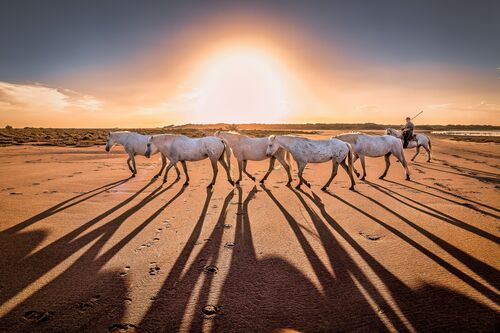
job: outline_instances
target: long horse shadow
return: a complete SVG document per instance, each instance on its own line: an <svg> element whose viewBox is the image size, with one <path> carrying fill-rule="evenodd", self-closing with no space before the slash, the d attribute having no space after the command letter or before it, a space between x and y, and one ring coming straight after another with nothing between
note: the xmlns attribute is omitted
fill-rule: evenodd
<svg viewBox="0 0 500 333"><path fill-rule="evenodd" d="M485 183L500 184L500 177L496 176L485 176L472 174L468 173L458 172L454 172L447 170L443 170L435 167L431 167L422 163L417 162L418 166L427 169L444 173L466 177L481 181Z"/></svg>
<svg viewBox="0 0 500 333"><path fill-rule="evenodd" d="M201 288L202 292L201 299L203 299L206 294L211 282L211 277L205 271L207 265L215 265L218 257L218 252L224 230L223 223L221 223L225 217L226 211L233 196L233 189L227 194L220 212L219 218L211 234L190 266L186 270L186 266L200 236L205 221L208 208L213 194L213 190L207 189L206 197L201 210L200 215L184 247L175 262L160 290L155 297L155 301L139 325L142 330L154 332L155 331L169 331L174 332L180 330L190 299L196 292L195 288L199 280L204 277L210 281L205 280ZM201 303L197 302L194 306L199 307ZM192 321L184 325L193 325ZM185 332L191 329L184 328ZM201 315L201 308L199 311Z"/></svg>
<svg viewBox="0 0 500 333"><path fill-rule="evenodd" d="M49 330L79 330L90 331L101 330L120 320L124 315L124 301L128 292L126 280L118 277L118 272L101 273L102 268L112 258L128 243L136 236L168 206L185 192L185 186L181 188L175 195L150 216L123 238L104 252L103 248L123 222L131 215L174 185L172 184L168 187L161 190L161 186L155 190L142 201L122 214L78 239L67 250L66 256L79 249L84 248L84 253L61 274L18 304L2 317L2 321L8 322L19 331L28 331L45 327ZM19 317L23 311L29 308L31 304L44 305L53 313L54 319L45 324L36 323L25 324L19 324ZM68 248L67 240L60 240L59 248L64 251L61 247ZM74 319L66 320L69 316ZM63 319L58 322L58 317ZM102 275L102 280L98 277Z"/></svg>
<svg viewBox="0 0 500 333"><path fill-rule="evenodd" d="M437 198L463 206L467 207L471 209L492 217L500 218L499 216L478 208L470 204L461 202L442 196L414 187L408 186L407 184L399 183L385 179L384 181L406 187ZM409 181L411 182L429 188L465 201L467 201L479 206L492 210L496 212L500 212L500 209L496 208L474 200L440 188L436 187L413 180Z"/></svg>
<svg viewBox="0 0 500 333"><path fill-rule="evenodd" d="M307 213L313 223L323 247L327 254L335 275L333 276L321 261L301 230L298 223L288 211L268 189L262 186L265 192L279 209L292 229L307 257L324 291L324 298L315 302L323 302L327 308L330 308L332 318L337 318L328 324L329 328L340 331L359 329L355 324L359 317L370 322L370 329L379 331L383 331L387 329L380 317L361 293L357 285L361 284L364 290L370 294L370 298L379 305L378 311L383 310L393 326L403 331L408 330L374 285L366 276L334 237L314 210L308 206L303 197L293 190L291 190ZM337 287L342 284L342 291ZM341 311L347 308L351 311ZM300 193L305 194L300 189ZM343 318L339 322L338 318Z"/></svg>
<svg viewBox="0 0 500 333"><path fill-rule="evenodd" d="M477 259L446 241L441 238L436 236L393 210L385 205L375 200L370 197L360 193L360 195L379 206L407 224L434 242L451 255L482 277L496 288L500 288L500 272L493 267ZM433 216L447 222L463 228L498 244L498 238L481 230L464 223L460 225L460 221L453 223L433 214ZM382 186L372 183L368 183L374 188L384 194L400 202L405 203L396 197L387 192L380 189L381 188L388 190ZM404 203L409 207L422 212L429 214L429 213L411 205Z"/></svg>
<svg viewBox="0 0 500 333"><path fill-rule="evenodd" d="M319 196L314 193L310 195L302 191L303 195L309 198L318 208L325 221L349 243L378 276L390 292L391 296L397 304L406 323L404 328L410 328L417 331L429 330L452 329L464 330L473 329L487 330L492 329L497 325L498 321L494 311L470 299L466 296L444 288L436 287L427 284L418 290L413 290L404 283L382 265L362 247L329 215ZM471 312L466 317L461 314L464 308ZM397 322L393 322L395 328L399 331L404 327L397 327Z"/></svg>
<svg viewBox="0 0 500 333"><path fill-rule="evenodd" d="M464 222L457 219L432 207L429 206L411 198L379 184L373 183L367 180L366 183L376 190L399 202L408 207L425 214L468 231L478 236L482 237L491 241L497 244L500 244L500 238L486 231ZM400 199L396 196L403 198L413 203L413 205L406 202ZM417 207L420 206L427 210Z"/></svg>
<svg viewBox="0 0 500 333"><path fill-rule="evenodd" d="M448 262L432 252L403 233L385 222L355 205L336 195L329 192L325 192L329 195L335 198L339 201L359 212L385 228L416 249L433 261L480 293L485 297L498 304L499 298L497 293L468 275ZM396 216L435 243L456 258L464 260L464 264L474 268L479 268L479 272L484 272L483 269L497 276L498 272L492 271L490 266L484 267L485 264L472 257L460 250L455 251L455 247L422 228L398 214ZM361 194L362 196L379 205L382 205L374 200L366 196ZM498 281L492 283L496 286ZM381 208L388 209L385 205ZM488 281L492 280L489 277Z"/></svg>
<svg viewBox="0 0 500 333"><path fill-rule="evenodd" d="M142 208L148 203L172 187L173 184L166 188L158 187L149 194L140 202L131 207L119 215L103 225L81 236L85 231L90 229L105 218L132 201L148 188L154 181L150 181L135 193L126 199L55 241L35 252L31 253L37 244L28 243L20 244L19 241L30 237L30 233L22 233L9 236L8 243L5 238L2 241L2 249L9 253L14 253L20 248L19 255L14 255L7 258L1 258L6 261L7 267L16 267L25 268L21 275L16 269L5 270L1 277L0 284L8 286L5 291L0 296L0 303L4 303L13 298L26 288L74 254L84 247L92 243L95 239L104 237L107 234L112 235L117 228L127 219ZM43 233L35 231L35 235L40 242L43 238Z"/></svg>
<svg viewBox="0 0 500 333"><path fill-rule="evenodd" d="M119 186L129 181L131 177L113 182L85 192L63 201L28 219L0 232L0 235L5 234L9 234L13 233L18 232L35 223L62 211L79 204L84 202L98 195L111 189ZM85 196L89 194L89 196Z"/></svg>

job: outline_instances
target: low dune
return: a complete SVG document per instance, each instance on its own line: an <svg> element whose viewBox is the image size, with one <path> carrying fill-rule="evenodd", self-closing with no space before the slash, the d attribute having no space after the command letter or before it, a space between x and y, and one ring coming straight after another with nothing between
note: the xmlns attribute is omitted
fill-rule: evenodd
<svg viewBox="0 0 500 333"><path fill-rule="evenodd" d="M264 187L244 177L240 187L231 187L220 171L215 188L208 192L206 187L212 175L208 160L188 164L192 182L185 188L172 171L166 184L152 178L159 168L159 156L137 158L138 175L131 179L121 147L107 154L102 146L105 134L88 132L89 147L61 147L5 144L0 154L0 332L31 332L76 331L99 332L217 331L221 332L424 331L495 331L500 326L499 311L500 152L497 144L454 141L433 135L434 161L427 163L423 152L410 166L412 181L405 181L402 166L393 160L386 180L377 179L384 169L384 159L367 159L367 181L357 181L355 192L350 191L347 175L341 170L327 193L319 190L331 173L331 163L307 165L304 175L312 184L312 189L294 190L285 186L286 176L282 169L274 170ZM260 179L267 169L267 162L249 162L248 170ZM86 140L67 130L73 146ZM313 138L327 137L335 132L324 131L321 135L307 134ZM55 142L47 133L42 142ZM409 160L414 150L405 152Z"/></svg>

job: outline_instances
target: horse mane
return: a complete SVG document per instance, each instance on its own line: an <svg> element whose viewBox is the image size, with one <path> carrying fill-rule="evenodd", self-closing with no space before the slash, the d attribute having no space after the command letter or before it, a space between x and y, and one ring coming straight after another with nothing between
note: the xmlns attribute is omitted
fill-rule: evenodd
<svg viewBox="0 0 500 333"><path fill-rule="evenodd" d="M342 133L338 135L337 135L334 137L344 141L345 140L356 145L358 136L366 134L359 132L351 132L349 133Z"/></svg>

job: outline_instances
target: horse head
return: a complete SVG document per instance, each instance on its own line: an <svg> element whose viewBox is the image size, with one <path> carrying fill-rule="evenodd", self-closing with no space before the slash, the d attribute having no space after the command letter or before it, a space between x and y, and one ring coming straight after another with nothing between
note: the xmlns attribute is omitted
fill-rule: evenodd
<svg viewBox="0 0 500 333"><path fill-rule="evenodd" d="M268 139L268 146L266 150L266 156L269 157L273 156L277 151L279 148L279 143L278 143L275 135L271 135Z"/></svg>

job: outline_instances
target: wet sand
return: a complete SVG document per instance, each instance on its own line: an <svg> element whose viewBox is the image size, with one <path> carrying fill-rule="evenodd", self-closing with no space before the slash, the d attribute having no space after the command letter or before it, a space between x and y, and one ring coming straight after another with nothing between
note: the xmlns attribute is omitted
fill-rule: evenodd
<svg viewBox="0 0 500 333"><path fill-rule="evenodd" d="M331 164L309 165L304 174L313 186L299 191L285 187L286 177L282 169L274 171L264 187L244 177L240 187L230 187L221 171L213 191L205 190L212 174L208 161L188 163L191 179L190 186L182 187L183 180L174 183L175 172L171 171L167 184L150 180L159 168L159 157L137 158L139 174L131 179L121 148L108 155L102 147L79 148L16 146L0 148L0 332L63 331L114 332L202 331L206 332L335 331L495 331L500 326L499 312L500 150L498 144L460 142L434 138L434 162L428 164L423 153L410 166L413 181L405 181L402 167L394 159L386 180L378 180L384 166L383 159L367 159L367 182L357 182L356 192L348 191L348 177L342 169L327 193L319 191L330 175ZM267 169L267 161L248 163L248 170L260 179ZM408 159L414 154L412 150L405 153ZM233 176L237 172L233 159Z"/></svg>

